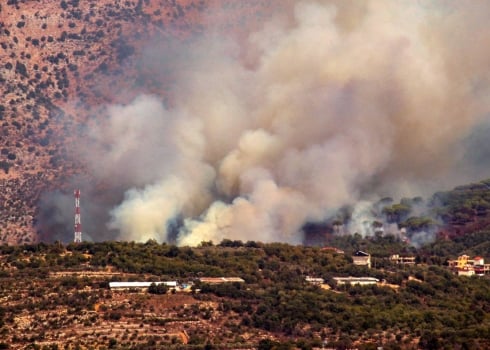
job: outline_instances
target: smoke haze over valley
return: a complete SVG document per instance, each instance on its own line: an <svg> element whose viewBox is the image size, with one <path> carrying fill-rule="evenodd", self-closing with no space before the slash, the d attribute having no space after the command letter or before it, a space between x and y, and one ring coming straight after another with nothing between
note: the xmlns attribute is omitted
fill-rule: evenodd
<svg viewBox="0 0 490 350"><path fill-rule="evenodd" d="M317 1L271 1L260 14L244 12L243 17L254 17L256 24L242 27L239 32L228 33L217 25L233 11L238 2L224 1L203 11L202 27L184 39L174 36L165 26L153 35L142 36L138 50L129 58L136 70L137 86L115 86L115 102L99 101L77 131L84 141L62 143L71 158L82 164L83 172L67 180L70 186L82 188L82 210L85 238L172 242L182 245L196 245L203 241L226 239L288 242L297 244L304 242L302 229L306 222L321 222L336 215L340 208L352 206L355 213L363 212L362 207L388 196L396 198L421 196L428 198L435 191L490 177L489 98L490 27L489 22L490 4L470 1ZM46 239L65 239L72 236L72 194L47 191L41 198L40 226ZM64 105L75 114L87 107L73 94ZM360 231L357 221L348 226L349 231ZM123 77L129 63L122 63L119 74Z"/></svg>

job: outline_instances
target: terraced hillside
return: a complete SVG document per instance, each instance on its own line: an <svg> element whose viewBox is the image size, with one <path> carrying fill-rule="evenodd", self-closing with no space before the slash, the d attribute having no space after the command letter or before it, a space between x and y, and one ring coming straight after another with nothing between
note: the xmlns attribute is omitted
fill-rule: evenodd
<svg viewBox="0 0 490 350"><path fill-rule="evenodd" d="M199 248L183 248L149 241L145 243L111 242L73 244L64 247L58 243L0 247L0 347L4 349L237 349L311 349L324 347L339 349L371 349L381 346L386 349L429 349L450 348L489 349L490 301L489 275L478 277L455 276L444 262L463 253L483 253L477 239L488 239L488 231L458 243L440 241L431 252L417 252L393 237L371 239L349 238L336 242L346 249L345 253L310 247L227 240L216 246L206 242ZM192 290L110 290L109 281L176 281L187 284L193 282ZM374 262L372 268L354 265L351 256L356 247L369 248ZM335 278L340 276L370 277L378 282L372 285L336 285ZM398 265L388 257L394 253L406 255L417 254L417 264ZM242 282L207 284L200 277L242 277ZM321 285L308 282L316 280L325 281ZM488 250L482 256L488 260Z"/></svg>

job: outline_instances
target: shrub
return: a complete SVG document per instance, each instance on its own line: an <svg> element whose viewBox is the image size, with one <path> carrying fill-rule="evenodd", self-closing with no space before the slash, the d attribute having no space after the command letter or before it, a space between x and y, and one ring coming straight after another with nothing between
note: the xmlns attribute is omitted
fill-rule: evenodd
<svg viewBox="0 0 490 350"><path fill-rule="evenodd" d="M20 74L25 77L28 77L27 70L25 65L18 61L16 63L15 72L19 73Z"/></svg>
<svg viewBox="0 0 490 350"><path fill-rule="evenodd" d="M0 169L2 169L6 175L7 174L9 173L9 170L11 166L11 164L6 161L0 161Z"/></svg>
<svg viewBox="0 0 490 350"><path fill-rule="evenodd" d="M168 288L165 284L161 283L159 284L152 283L149 288L148 291L150 294L166 294L168 290Z"/></svg>

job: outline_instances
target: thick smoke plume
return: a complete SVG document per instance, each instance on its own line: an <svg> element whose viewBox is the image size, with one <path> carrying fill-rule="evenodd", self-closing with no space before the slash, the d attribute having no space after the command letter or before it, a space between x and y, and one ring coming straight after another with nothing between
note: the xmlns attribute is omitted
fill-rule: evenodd
<svg viewBox="0 0 490 350"><path fill-rule="evenodd" d="M160 64L152 67L167 72L171 69L176 81L171 104L165 105L161 96L142 95L124 105L109 106L106 121L99 120L90 127L91 145L86 159L96 179L116 181L118 190L124 189L124 198L110 210L109 228L118 231L118 239L144 241L151 239L195 245L208 240L218 242L224 238L246 240L302 242L301 227L307 221L324 219L337 208L364 200L375 200L385 195L406 196L464 181L475 175L459 168L465 151L463 142L485 119L489 109L490 28L488 24L489 3L469 1L300 1L282 4L276 16L264 22L263 27L250 33L243 43L210 31L188 45L174 46L179 63L162 49ZM145 58L153 61L159 57L158 46L153 46Z"/></svg>

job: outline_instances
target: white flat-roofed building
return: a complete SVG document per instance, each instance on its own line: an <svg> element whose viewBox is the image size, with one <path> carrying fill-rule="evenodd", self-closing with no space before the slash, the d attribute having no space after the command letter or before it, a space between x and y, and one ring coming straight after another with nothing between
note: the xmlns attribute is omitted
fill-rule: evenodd
<svg viewBox="0 0 490 350"><path fill-rule="evenodd" d="M415 264L415 260L416 260L415 256L401 256L398 254L393 254L392 256L391 254L390 260L395 263L405 265L411 265Z"/></svg>
<svg viewBox="0 0 490 350"><path fill-rule="evenodd" d="M348 285L346 284L353 285L373 285L378 284L379 280L373 277L334 277L333 279L336 283L338 285Z"/></svg>
<svg viewBox="0 0 490 350"><path fill-rule="evenodd" d="M176 288L177 286L177 282L175 281L161 281L159 282L109 282L109 285L110 289L147 289L153 284L158 285L163 284L170 288Z"/></svg>
<svg viewBox="0 0 490 350"><path fill-rule="evenodd" d="M457 271L457 275L460 276L472 276L476 274L473 266L464 266L466 267L458 268Z"/></svg>
<svg viewBox="0 0 490 350"><path fill-rule="evenodd" d="M314 277L308 276L305 278L306 282L307 282L314 285L320 285L324 283L324 279L322 278L316 278Z"/></svg>
<svg viewBox="0 0 490 350"><path fill-rule="evenodd" d="M333 252L337 254L344 254L344 251L335 247L332 247L326 246L321 248L322 251L328 251Z"/></svg>
<svg viewBox="0 0 490 350"><path fill-rule="evenodd" d="M242 278L238 277L202 277L198 280L202 283L214 284L227 283L236 282L240 283L244 283L245 282Z"/></svg>

